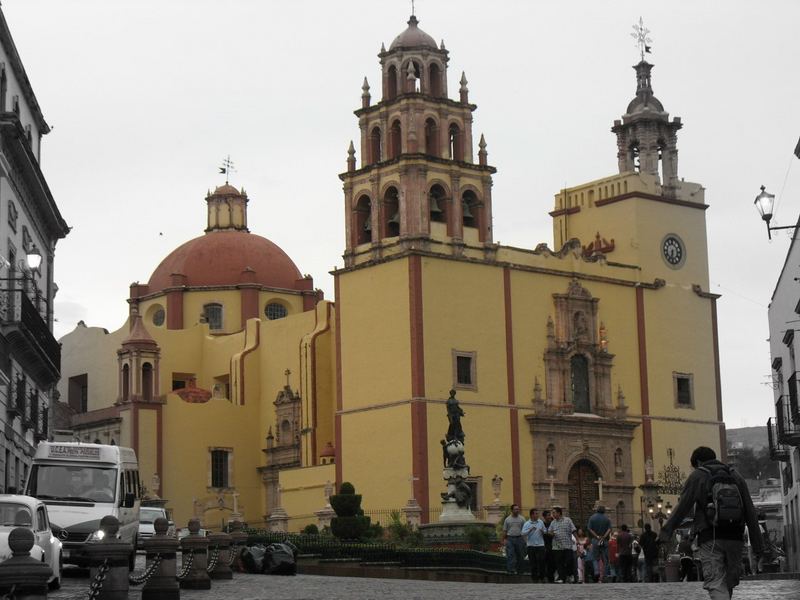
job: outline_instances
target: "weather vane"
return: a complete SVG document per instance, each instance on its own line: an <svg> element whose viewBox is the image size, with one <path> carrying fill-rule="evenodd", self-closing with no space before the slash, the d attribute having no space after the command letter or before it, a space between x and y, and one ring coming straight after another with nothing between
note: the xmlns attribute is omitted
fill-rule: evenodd
<svg viewBox="0 0 800 600"><path fill-rule="evenodd" d="M226 174L226 179L225 184L227 185L229 182L229 176L231 171L235 171L234 164L231 160L229 154L223 161L221 166L219 168L219 174Z"/></svg>
<svg viewBox="0 0 800 600"><path fill-rule="evenodd" d="M641 59L643 62L645 53L651 53L651 48L652 40L649 36L650 30L644 27L642 18L640 15L639 23L632 26L634 31L634 32L630 34L636 41L636 45L640 52Z"/></svg>

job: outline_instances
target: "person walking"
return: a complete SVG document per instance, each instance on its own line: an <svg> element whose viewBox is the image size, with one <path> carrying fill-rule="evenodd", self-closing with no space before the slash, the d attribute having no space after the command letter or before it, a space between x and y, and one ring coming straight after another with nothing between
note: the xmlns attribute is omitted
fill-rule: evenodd
<svg viewBox="0 0 800 600"><path fill-rule="evenodd" d="M585 583L585 566L587 551L587 549L590 545L589 539L582 527L579 527L575 535L576 541L576 547L577 553L576 557L577 563L577 579L578 583Z"/></svg>
<svg viewBox="0 0 800 600"><path fill-rule="evenodd" d="M729 600L739 582L744 544L744 528L748 530L752 550L758 557L763 551L763 542L755 510L745 481L733 468L718 461L713 449L701 446L694 450L690 458L690 463L694 470L688 477L680 495L680 499L671 516L663 526L658 537L659 541L667 542L672 538L674 530L681 524L684 518L694 511L692 530L697 535L698 553L702 566L704 578L703 585L712 600Z"/></svg>
<svg viewBox="0 0 800 600"><path fill-rule="evenodd" d="M627 583L631 581L631 576L633 564L633 554L632 549L633 537L626 524L621 524L619 532L617 536L617 546L619 570L619 575L622 581Z"/></svg>
<svg viewBox="0 0 800 600"><path fill-rule="evenodd" d="M572 574L573 556L573 534L577 531L570 517L564 516L562 507L556 506L553 510L554 519L550 527L553 537L553 550L557 574L556 583L566 583Z"/></svg>
<svg viewBox="0 0 800 600"><path fill-rule="evenodd" d="M542 510L542 519L545 526L544 532L545 554L545 581L552 584L555 580L555 558L552 546L553 544L553 532L551 528L553 521L552 510Z"/></svg>
<svg viewBox="0 0 800 600"><path fill-rule="evenodd" d="M648 582L654 582L654 567L658 557L657 535L652 530L652 526L648 523L644 525L644 531L640 537L640 543L644 557L644 576L643 581Z"/></svg>
<svg viewBox="0 0 800 600"><path fill-rule="evenodd" d="M531 578L534 583L540 583L546 581L545 562L545 551L544 532L546 528L545 524L538 516L538 510L532 507L529 512L529 518L522 527L522 535L526 541L527 553L531 570Z"/></svg>
<svg viewBox="0 0 800 600"><path fill-rule="evenodd" d="M504 519L503 528L503 532L506 555L507 571L511 574L517 574L522 572L524 567L524 561L526 550L526 543L522 536L522 529L525 523L525 519L520 514L520 508L517 504L513 504L511 508L511 514Z"/></svg>
<svg viewBox="0 0 800 600"><path fill-rule="evenodd" d="M609 560L608 575L613 583L620 581L619 572L619 559L618 554L617 533L612 533L611 537L608 544Z"/></svg>
<svg viewBox="0 0 800 600"><path fill-rule="evenodd" d="M595 581L603 582L608 562L608 545L612 527L611 521L605 513L605 507L602 505L598 505L595 512L590 518L588 522L587 527L592 547L592 551Z"/></svg>

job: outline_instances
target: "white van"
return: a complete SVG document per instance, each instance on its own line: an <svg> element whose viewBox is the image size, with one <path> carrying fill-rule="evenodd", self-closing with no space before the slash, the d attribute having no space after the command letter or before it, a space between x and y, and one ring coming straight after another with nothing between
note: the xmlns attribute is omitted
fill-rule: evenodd
<svg viewBox="0 0 800 600"><path fill-rule="evenodd" d="M37 447L25 490L26 494L40 499L47 505L52 531L63 542L63 562L80 566L89 565L84 545L91 539L97 539L101 519L107 515L114 515L120 522L120 538L132 544L130 568L134 565L141 493L136 455L132 449L117 446L74 442L41 442Z"/></svg>

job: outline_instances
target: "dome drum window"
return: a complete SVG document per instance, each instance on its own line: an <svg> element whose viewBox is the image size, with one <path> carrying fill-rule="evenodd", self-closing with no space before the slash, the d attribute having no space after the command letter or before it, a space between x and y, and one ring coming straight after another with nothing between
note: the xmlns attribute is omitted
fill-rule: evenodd
<svg viewBox="0 0 800 600"><path fill-rule="evenodd" d="M287 316L288 312L287 308L283 304L276 302L271 302L266 305L265 310L265 315L268 320L275 320L283 318Z"/></svg>
<svg viewBox="0 0 800 600"><path fill-rule="evenodd" d="M216 303L205 304L203 308L203 314L204 322L208 323L210 331L214 331L223 329L223 305Z"/></svg>

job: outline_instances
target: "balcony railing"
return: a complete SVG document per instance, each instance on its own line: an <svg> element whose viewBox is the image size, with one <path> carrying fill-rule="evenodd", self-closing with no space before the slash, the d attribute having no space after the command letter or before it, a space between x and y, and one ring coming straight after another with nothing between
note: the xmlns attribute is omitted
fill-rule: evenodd
<svg viewBox="0 0 800 600"><path fill-rule="evenodd" d="M776 401L776 420L777 442L780 444L787 444L793 446L800 446L800 426L794 423L790 416L790 411L789 398L782 396Z"/></svg>
<svg viewBox="0 0 800 600"><path fill-rule="evenodd" d="M789 410L792 421L797 424L800 424L800 408L798 405L798 373L794 372L787 380L789 395Z"/></svg>
<svg viewBox="0 0 800 600"><path fill-rule="evenodd" d="M790 456L789 448L778 441L776 417L770 417L767 422L767 427L769 446L769 452L771 460L782 461L788 461Z"/></svg>
<svg viewBox="0 0 800 600"><path fill-rule="evenodd" d="M23 289L12 289L7 291L0 291L0 323L3 333L8 341L14 357L22 366L25 372L31 374L41 387L46 387L56 382L59 376L61 355L61 346L53 336L48 325Z"/></svg>

